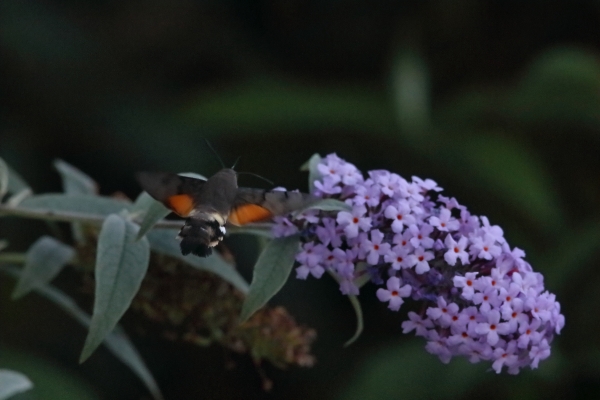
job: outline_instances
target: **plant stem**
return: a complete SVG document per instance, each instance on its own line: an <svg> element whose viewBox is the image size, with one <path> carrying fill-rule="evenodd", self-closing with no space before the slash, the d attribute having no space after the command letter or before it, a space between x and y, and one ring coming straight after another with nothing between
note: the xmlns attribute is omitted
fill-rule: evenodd
<svg viewBox="0 0 600 400"><path fill-rule="evenodd" d="M39 219L48 221L79 222L101 225L104 221L106 217L102 215L94 214L88 214L75 212L57 211L42 209L32 209L17 207L9 207L5 205L0 205L0 217L5 216L12 216L33 219ZM179 229L182 225L182 221L172 220L161 220L154 225L154 228L164 228Z"/></svg>
<svg viewBox="0 0 600 400"><path fill-rule="evenodd" d="M22 264L24 264L26 260L26 256L24 253L8 252L3 252L5 253L0 253L0 263Z"/></svg>
<svg viewBox="0 0 600 400"><path fill-rule="evenodd" d="M97 214L89 214L76 212L60 211L56 211L45 209L34 209L19 207L11 207L0 203L0 217L5 216L10 216L33 219L38 219L47 221L78 222L100 225L104 222L106 216ZM248 224L242 227L230 226L227 227L229 233L242 233L259 234L270 237L271 224L265 223L257 223L255 224ZM168 220L164 219L157 222L153 227L155 229L180 229L184 222L180 220ZM136 219L135 222L141 222Z"/></svg>

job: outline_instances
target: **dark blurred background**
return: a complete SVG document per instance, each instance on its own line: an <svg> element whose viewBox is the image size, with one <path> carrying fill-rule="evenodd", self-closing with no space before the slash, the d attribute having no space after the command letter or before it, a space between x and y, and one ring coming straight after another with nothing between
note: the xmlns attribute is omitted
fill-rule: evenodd
<svg viewBox="0 0 600 400"><path fill-rule="evenodd" d="M39 192L60 191L60 181L50 162L61 157L98 180L103 195L121 191L132 198L140 192L132 175L139 170L195 171L209 176L221 167L203 140L208 139L228 166L240 155L239 170L260 174L283 186L306 190L306 175L297 168L313 154L335 152L365 171L378 168L433 179L474 212L502 226L511 245L524 248L533 267L545 275L547 288L558 295L568 325L553 344L553 355L534 371L524 369L518 377L494 374L483 365L473 366L459 359L446 366L424 351L422 340L401 334L400 323L405 316L389 312L368 287L362 293L366 331L354 346L341 347L354 331L354 311L328 279L291 280L272 303L285 305L298 321L319 331L314 351L318 361L313 369L264 370L275 383L271 394L262 393L259 374L248 358L229 354L217 347L199 348L133 334L133 338L168 399L219 398L353 399L376 398L503 399L592 398L600 392L600 347L598 337L599 282L600 190L600 3L596 1L350 1L329 0L309 1L79 1L1 0L0 5L0 155ZM103 348L81 366L76 363L86 332L49 302L33 295L15 304L8 300L13 281L0 276L0 368L14 368L28 374L39 387L28 399L148 399L143 384ZM0 238L10 239L12 251L24 250L47 229L41 222L2 220ZM230 245L239 250L238 264L247 278L256 256L255 242L237 240ZM252 176L241 177L243 186L267 186Z"/></svg>

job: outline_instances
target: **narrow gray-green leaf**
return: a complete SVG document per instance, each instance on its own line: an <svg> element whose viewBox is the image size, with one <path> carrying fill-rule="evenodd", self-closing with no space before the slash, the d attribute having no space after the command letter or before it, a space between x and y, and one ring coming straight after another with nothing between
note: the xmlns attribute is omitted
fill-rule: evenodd
<svg viewBox="0 0 600 400"><path fill-rule="evenodd" d="M351 211L352 207L346 203L336 199L320 199L320 200L294 212L294 216L297 216L303 212L312 209L320 210L325 211Z"/></svg>
<svg viewBox="0 0 600 400"><path fill-rule="evenodd" d="M98 190L96 182L90 177L75 167L59 159L54 161L54 166L60 174L62 179L63 191L68 194L76 194L93 195L97 194ZM74 238L77 243L85 243L86 240L81 223L72 221L71 226Z"/></svg>
<svg viewBox="0 0 600 400"><path fill-rule="evenodd" d="M318 165L322 160L321 156L316 152L306 163L301 166L300 170L309 172L308 183L309 193L313 193L315 188L314 183L320 176L318 169Z"/></svg>
<svg viewBox="0 0 600 400"><path fill-rule="evenodd" d="M12 295L12 299L17 299L27 294L34 289L46 285L57 276L62 269L74 257L75 253L74 249L49 236L43 236L32 245L27 252L25 265L15 289Z"/></svg>
<svg viewBox="0 0 600 400"><path fill-rule="evenodd" d="M356 341L360 336L362 332L364 327L363 320L363 315L361 306L359 301L357 297L353 295L349 295L348 297L351 303L356 314L357 322L356 330L354 334L344 345L345 348L350 345Z"/></svg>
<svg viewBox="0 0 600 400"><path fill-rule="evenodd" d="M12 168L8 166L9 179L8 186L8 192L13 194L18 193L26 189L32 190L31 188L19 174Z"/></svg>
<svg viewBox="0 0 600 400"><path fill-rule="evenodd" d="M161 203L153 199L151 196L144 192L138 199L140 202L136 201L136 206L142 203L146 204L146 209L135 210L142 213L143 217L138 234L136 240L138 240L146 234L156 223L164 218L172 212ZM151 201L140 200L142 196L150 198Z"/></svg>
<svg viewBox="0 0 600 400"><path fill-rule="evenodd" d="M6 164L2 158L0 158L0 201L7 192L8 190L9 178L9 173L7 164Z"/></svg>
<svg viewBox="0 0 600 400"><path fill-rule="evenodd" d="M182 256L178 241L176 237L179 231L174 229L154 229L146 235L153 251L179 259L197 269L213 273L219 276L231 284L243 293L247 293L249 286L246 281L233 266L225 261L216 251L210 257L203 258L192 255Z"/></svg>
<svg viewBox="0 0 600 400"><path fill-rule="evenodd" d="M287 280L294 264L296 255L299 248L299 234L290 236L273 239L266 247L255 264L253 276L249 291L243 304L240 319L242 322L247 320L251 315L266 304L283 286Z"/></svg>
<svg viewBox="0 0 600 400"><path fill-rule="evenodd" d="M16 207L25 199L31 196L33 193L30 188L25 188L18 192L13 195L7 200L6 205L10 207Z"/></svg>
<svg viewBox="0 0 600 400"><path fill-rule="evenodd" d="M96 194L98 189L96 182L90 177L75 167L62 160L58 159L53 162L54 166L61 175L64 192L68 194Z"/></svg>
<svg viewBox="0 0 600 400"><path fill-rule="evenodd" d="M138 230L138 226L118 215L113 214L107 217L101 229L99 237L95 273L95 298L92 319L89 332L79 362L85 361L113 329L121 317L129 307L133 298L140 288L142 280L147 271L150 253L150 247L146 237L136 243L135 239Z"/></svg>
<svg viewBox="0 0 600 400"><path fill-rule="evenodd" d="M132 370L148 388L154 399L159 400L163 398L157 384L148 368L134 346L118 324L115 329L106 337L103 344L108 348L111 353ZM56 304L86 328L90 327L91 317L78 307L72 298L59 290L49 285L35 289L36 292ZM22 271L14 267L0 266L0 270L16 278L22 274Z"/></svg>
<svg viewBox="0 0 600 400"><path fill-rule="evenodd" d="M7 246L8 248L8 241L4 240L0 240L0 251L4 250Z"/></svg>
<svg viewBox="0 0 600 400"><path fill-rule="evenodd" d="M18 207L22 208L40 210L45 210L59 212L71 212L98 215L107 215L119 212L124 209L130 209L131 203L121 199L85 194L45 194L30 197L24 200Z"/></svg>
<svg viewBox="0 0 600 400"><path fill-rule="evenodd" d="M33 383L23 374L15 371L4 369L0 369L0 400L4 400L9 398L17 394L24 392L33 388Z"/></svg>
<svg viewBox="0 0 600 400"><path fill-rule="evenodd" d="M146 211L149 206L155 201L147 192L143 191L137 196L134 202L130 209L131 215L136 219L139 215L143 215Z"/></svg>

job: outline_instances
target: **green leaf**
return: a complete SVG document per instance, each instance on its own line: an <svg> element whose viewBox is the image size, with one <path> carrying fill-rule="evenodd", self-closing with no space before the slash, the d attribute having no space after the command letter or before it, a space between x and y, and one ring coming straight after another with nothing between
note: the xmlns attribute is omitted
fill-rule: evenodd
<svg viewBox="0 0 600 400"><path fill-rule="evenodd" d="M7 192L8 191L9 177L8 165L6 164L2 158L0 158L0 201L1 201L3 197Z"/></svg>
<svg viewBox="0 0 600 400"><path fill-rule="evenodd" d="M145 385L156 400L162 399L162 395L151 373L146 366L143 360L121 327L117 325L115 329L106 337L103 343L111 353L132 370ZM90 326L91 319L89 315L79 308L71 298L59 290L49 285L34 289L36 292L56 304L86 328ZM12 267L0 266L0 270L16 278L22 274L22 270Z"/></svg>
<svg viewBox="0 0 600 400"><path fill-rule="evenodd" d="M429 77L427 65L422 56L412 51L402 50L396 57L392 72L392 85L397 117L401 130L405 134L411 135L422 134L430 124L431 107Z"/></svg>
<svg viewBox="0 0 600 400"><path fill-rule="evenodd" d="M197 269L213 273L219 276L231 284L243 293L247 293L249 286L245 280L234 267L225 261L218 253L214 252L211 256L204 258L192 255L183 256L176 238L179 231L174 229L155 229L147 233L147 238L153 251L178 259Z"/></svg>
<svg viewBox="0 0 600 400"><path fill-rule="evenodd" d="M0 251L4 250L4 249L9 246L7 245L9 244L8 241L4 240L0 240Z"/></svg>
<svg viewBox="0 0 600 400"><path fill-rule="evenodd" d="M325 211L351 211L352 207L346 203L336 199L321 199L305 207L294 212L294 216L297 216L302 213L308 210L313 209Z"/></svg>
<svg viewBox="0 0 600 400"><path fill-rule="evenodd" d="M8 165L9 178L8 185L8 192L15 194L23 191L28 190L32 191L31 187L27 184L23 178L13 169Z"/></svg>
<svg viewBox="0 0 600 400"><path fill-rule="evenodd" d="M550 250L546 250L542 256L538 264L543 269L545 286L553 292L557 291L560 292L566 290L572 283L572 276L582 272L580 270L586 267L597 258L600 253L600 248L598 244L600 241L600 220L589 221L584 225L570 231L563 232L562 239L559 244L555 246Z"/></svg>
<svg viewBox="0 0 600 400"><path fill-rule="evenodd" d="M98 190L96 182L86 174L73 166L59 159L54 161L54 166L61 176L64 192L68 194L85 194L93 195L97 194ZM81 223L72 221L71 226L74 238L77 243L85 243L85 235Z"/></svg>
<svg viewBox="0 0 600 400"><path fill-rule="evenodd" d="M27 294L37 287L43 286L47 284L58 275L61 270L65 266L71 261L75 254L74 249L64 244L49 236L43 236L34 243L29 249L26 255L26 261L19 280L15 289L12 295L12 299L17 299Z"/></svg>
<svg viewBox="0 0 600 400"><path fill-rule="evenodd" d="M132 212L137 213L141 213L143 217L136 240L138 240L144 236L156 223L164 218L172 212L161 203L153 199L150 195L145 192L143 192L138 198L134 204Z"/></svg>
<svg viewBox="0 0 600 400"><path fill-rule="evenodd" d="M24 392L33 388L33 383L24 375L18 372L10 370L4 369L0 369L0 400L4 400L9 398L17 394Z"/></svg>
<svg viewBox="0 0 600 400"><path fill-rule="evenodd" d="M529 124L535 127L551 125L566 128L573 134L590 131L590 127L597 128L600 124L600 115L598 111L600 107L600 65L594 52L568 47L551 49L540 55L532 64L524 76L520 86L512 93L506 108L507 115Z"/></svg>
<svg viewBox="0 0 600 400"><path fill-rule="evenodd" d="M58 159L53 162L54 166L61 175L64 192L68 194L95 194L99 191L96 182L89 176L78 169L62 160Z"/></svg>
<svg viewBox="0 0 600 400"><path fill-rule="evenodd" d="M392 399L396 398L415 399L455 399L472 390L481 379L485 366L476 366L461 358L452 361L452 365L445 365L436 357L427 353L423 348L423 340L419 345L389 345L365 360L357 371L354 377L350 377L349 382L339 399L348 400L371 398L376 399ZM434 376L435 384L431 383Z"/></svg>
<svg viewBox="0 0 600 400"><path fill-rule="evenodd" d="M30 197L25 200L18 206L22 208L53 211L60 212L69 212L102 215L102 216L120 212L124 209L130 209L131 203L121 199L85 194L45 194Z"/></svg>
<svg viewBox="0 0 600 400"><path fill-rule="evenodd" d="M363 317L362 309L359 301L357 297L353 295L349 295L348 297L352 305L356 315L357 321L357 325L356 330L354 334L343 346L346 347L354 343L360 336L364 328Z"/></svg>
<svg viewBox="0 0 600 400"><path fill-rule="evenodd" d="M315 189L314 182L322 176L318 170L318 165L322 160L321 156L316 152L307 162L300 167L300 171L309 171L308 181L308 185L309 193L313 193Z"/></svg>
<svg viewBox="0 0 600 400"><path fill-rule="evenodd" d="M132 300L139 289L148 267L150 254L150 247L148 242L145 238L136 242L135 238L139 227L118 215L113 214L108 216L102 226L99 236L95 272L95 298L92 319L89 332L79 362L85 361L112 330L130 305Z"/></svg>
<svg viewBox="0 0 600 400"><path fill-rule="evenodd" d="M513 204L546 230L558 229L562 226L563 216L557 194L551 178L546 172L543 166L534 153L516 141L489 135L484 137L475 137L470 140L459 141L454 147L450 148L447 152L453 152L461 169L474 178L472 185L478 185L493 192L497 197L502 199L509 204Z"/></svg>
<svg viewBox="0 0 600 400"><path fill-rule="evenodd" d="M245 132L256 131L264 131L294 132L300 128L321 127L337 127L341 129L363 130L373 135L381 133L396 133L396 127L392 107L385 91L364 86L328 87L316 87L312 85L303 85L283 80L273 79L258 79L253 81L243 82L239 85L216 93L205 92L176 117L192 124L200 124L207 129L213 129L221 131L241 131Z"/></svg>
<svg viewBox="0 0 600 400"><path fill-rule="evenodd" d="M293 235L289 236L273 239L266 247L255 264L253 277L248 294L243 304L240 319L242 322L247 320L251 315L266 304L283 286L287 280L295 261L295 257L299 249L299 235Z"/></svg>
<svg viewBox="0 0 600 400"><path fill-rule="evenodd" d="M20 191L11 196L6 202L7 207L17 207L23 200L32 195L32 193L31 189L27 188Z"/></svg>

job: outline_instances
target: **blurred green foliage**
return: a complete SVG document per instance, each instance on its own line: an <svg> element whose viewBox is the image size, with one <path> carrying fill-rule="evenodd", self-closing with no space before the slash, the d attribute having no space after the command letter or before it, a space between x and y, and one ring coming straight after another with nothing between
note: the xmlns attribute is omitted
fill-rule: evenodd
<svg viewBox="0 0 600 400"><path fill-rule="evenodd" d="M506 399L589 398L600 391L598 324L594 310L600 306L598 283L600 172L600 5L596 2L535 2L458 0L453 2L259 1L206 2L186 0L144 2L4 0L0 3L0 155L39 192L60 191L59 177L47 166L60 157L96 178L104 195L120 190L133 199L139 192L132 175L139 170L195 171L209 176L220 167L203 142L208 137L228 165L241 155L240 170L259 173L289 188L306 189L306 176L297 168L314 153L336 152L362 169L388 168L404 175L432 178L474 212L503 227L510 244L524 249L532 265L546 276L547 289L558 294L568 325L553 345L553 356L536 371L523 371L519 377L499 376L461 362L443 365L422 350L423 342L400 334L400 317L390 312L367 290L360 296L365 317L364 335L350 348L341 348L354 329L354 311L330 281L289 281L273 302L285 305L299 322L315 327L319 334L314 351L319 362L312 370L265 371L276 383L271 395L262 394L256 370L248 360L225 356L216 349L197 350L145 336L134 337L167 399L208 398L477 398ZM99 399L142 398L144 387L111 357L101 351L77 370L76 359L86 333L38 297L11 303L12 282L0 276L0 347L0 366L25 372L40 388L50 379L56 388L93 385ZM9 239L11 251L24 250L49 228L39 222L1 219L0 239ZM228 241L246 278L256 257L254 243L239 238ZM31 362L31 354L49 364L45 372L68 370L46 379ZM56 284L66 290L78 287L74 276L60 274ZM264 184L244 176L241 185L256 186Z"/></svg>

